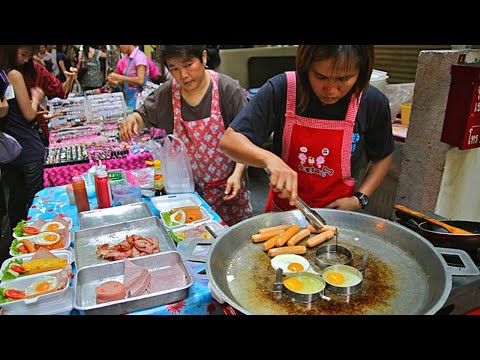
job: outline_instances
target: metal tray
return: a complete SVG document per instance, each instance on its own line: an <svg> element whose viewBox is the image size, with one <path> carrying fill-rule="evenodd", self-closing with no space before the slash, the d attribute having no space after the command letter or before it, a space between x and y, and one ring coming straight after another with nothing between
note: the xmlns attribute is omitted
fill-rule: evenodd
<svg viewBox="0 0 480 360"><path fill-rule="evenodd" d="M161 223L159 217L151 216L151 217L135 220L83 230L79 230L74 233L74 241L75 245L74 249L75 263L77 270L87 266L112 262L112 260L107 260L97 256L96 252L99 245L107 243L110 245L116 245L125 240L126 236L134 234L145 236L154 236L158 238L159 242L160 252L177 250L175 244Z"/></svg>
<svg viewBox="0 0 480 360"><path fill-rule="evenodd" d="M141 295L120 300L113 301L101 304L96 303L95 287L106 281L118 281L123 282L124 276L124 261L121 260L99 265L84 267L77 272L74 285L75 293L73 307L86 314L91 315L110 315L121 314L149 308L183 300L188 296L189 290L194 282L189 272L182 261L178 251L171 251L130 259L134 264L145 267L152 271L160 270L178 264L186 275L186 285L182 287L169 289L164 291L152 293L145 292Z"/></svg>
<svg viewBox="0 0 480 360"><path fill-rule="evenodd" d="M83 230L101 226L113 224L150 217L154 215L148 204L144 202L139 202L130 204L119 206L102 209L99 209L82 212L78 214L78 219L79 229Z"/></svg>

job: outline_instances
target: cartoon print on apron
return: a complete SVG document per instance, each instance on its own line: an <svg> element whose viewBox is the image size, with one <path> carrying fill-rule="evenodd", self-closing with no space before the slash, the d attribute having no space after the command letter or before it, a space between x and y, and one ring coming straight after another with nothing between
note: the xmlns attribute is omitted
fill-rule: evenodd
<svg viewBox="0 0 480 360"><path fill-rule="evenodd" d="M240 193L235 198L229 201L223 201L227 178L232 174L236 164L219 149L219 142L225 131L223 119L220 109L218 86L218 73L209 70L212 81L212 94L211 113L210 117L193 121L183 121L181 113L181 97L180 86L174 79L172 86L172 101L174 117L174 132L185 143L191 163L196 189L203 198L222 219L229 226L252 216L252 212L247 190L245 173L242 177Z"/></svg>
<svg viewBox="0 0 480 360"><path fill-rule="evenodd" d="M282 158L298 175L298 195L312 207L322 208L338 198L352 196L354 189L354 180L351 176L351 160L352 138L355 121L361 97L357 98L352 95L344 120L333 120L309 118L296 115L296 77L295 72L286 72L287 80L287 99L285 124L282 141ZM271 187L264 212L289 210L293 208L289 204L287 199L280 199Z"/></svg>

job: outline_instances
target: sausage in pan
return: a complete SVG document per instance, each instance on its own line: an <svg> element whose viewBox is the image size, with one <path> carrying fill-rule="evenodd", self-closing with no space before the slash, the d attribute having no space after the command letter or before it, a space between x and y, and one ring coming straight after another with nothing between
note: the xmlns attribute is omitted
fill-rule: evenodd
<svg viewBox="0 0 480 360"><path fill-rule="evenodd" d="M333 231L332 230L328 230L324 232L314 236L311 238L307 240L306 244L309 248L313 247L330 239L332 239L335 235Z"/></svg>
<svg viewBox="0 0 480 360"><path fill-rule="evenodd" d="M280 229L276 229L278 230L273 230L268 232L260 233L252 235L251 238L252 242L256 243L265 241L276 235L280 234L284 232L284 230Z"/></svg>
<svg viewBox="0 0 480 360"><path fill-rule="evenodd" d="M320 233L328 231L326 230L332 230L335 234L338 228L339 231L339 228L335 226L331 225L325 225L320 229L318 230L314 228L311 224L307 224L309 225L306 225L306 229L308 229L312 232L310 233Z"/></svg>
<svg viewBox="0 0 480 360"><path fill-rule="evenodd" d="M282 236L277 239L275 243L276 248L277 247L281 247L285 245L290 238L298 232L300 231L300 226L298 225L294 225L285 230L285 231L282 235Z"/></svg>
<svg viewBox="0 0 480 360"><path fill-rule="evenodd" d="M274 236L263 243L263 250L266 251L274 247L275 245L275 243L279 237L283 235L283 232L279 234Z"/></svg>
<svg viewBox="0 0 480 360"><path fill-rule="evenodd" d="M294 224L282 224L284 225L280 225L271 227L263 228L258 231L258 233L262 234L263 233L272 231L277 230L285 230L292 226Z"/></svg>
<svg viewBox="0 0 480 360"><path fill-rule="evenodd" d="M293 246L295 245L302 240L307 237L311 234L311 231L308 229L302 229L288 240L287 242L287 246Z"/></svg>
<svg viewBox="0 0 480 360"><path fill-rule="evenodd" d="M302 255L306 253L306 247L304 246L286 246L288 247L283 247L273 248L268 251L268 255L271 257L274 257L278 255L285 254L297 254Z"/></svg>

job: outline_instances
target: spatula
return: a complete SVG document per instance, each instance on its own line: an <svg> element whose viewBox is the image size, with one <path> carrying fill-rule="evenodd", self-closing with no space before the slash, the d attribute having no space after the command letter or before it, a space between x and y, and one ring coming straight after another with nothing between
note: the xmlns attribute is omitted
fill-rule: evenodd
<svg viewBox="0 0 480 360"><path fill-rule="evenodd" d="M472 233L462 229L450 225L442 222L436 219L430 217L426 215L415 211L405 207L406 206L398 205L394 205L395 209L416 217L423 219L431 223L435 224L444 228L448 231L453 234L472 234Z"/></svg>

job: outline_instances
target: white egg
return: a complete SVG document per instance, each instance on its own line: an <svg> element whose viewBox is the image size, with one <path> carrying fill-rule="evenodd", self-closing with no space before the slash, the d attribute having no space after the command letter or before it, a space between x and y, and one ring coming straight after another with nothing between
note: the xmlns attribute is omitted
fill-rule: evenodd
<svg viewBox="0 0 480 360"><path fill-rule="evenodd" d="M65 227L62 223L55 221L48 221L50 222L46 222L41 228L41 232L50 232L54 230L60 229L64 229Z"/></svg>
<svg viewBox="0 0 480 360"><path fill-rule="evenodd" d="M358 275L353 272L340 268L335 269L327 270L322 274L323 279L328 283L340 287L345 287L354 286L360 283L361 279Z"/></svg>
<svg viewBox="0 0 480 360"><path fill-rule="evenodd" d="M43 232L33 238L32 241L34 244L43 245L52 245L60 241L61 237L59 234L52 232Z"/></svg>
<svg viewBox="0 0 480 360"><path fill-rule="evenodd" d="M43 276L38 278L29 285L26 289L26 294L27 296L36 295L40 295L45 292L54 289L58 286L58 281L56 277L52 276Z"/></svg>
<svg viewBox="0 0 480 360"><path fill-rule="evenodd" d="M275 272L278 268L282 268L284 273L285 274L303 271L307 271L310 267L309 261L303 257L299 255L293 254L283 254L275 256L271 261L271 265Z"/></svg>

